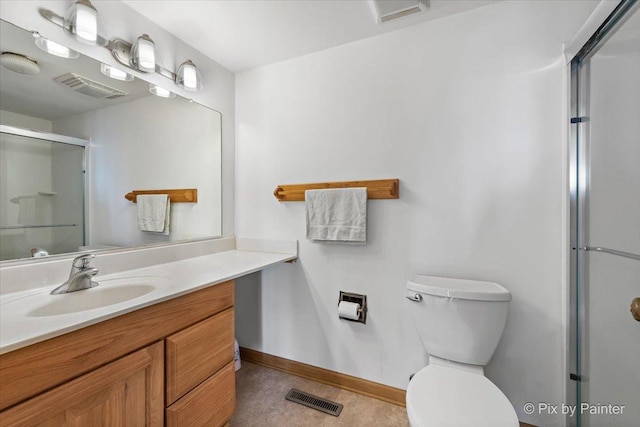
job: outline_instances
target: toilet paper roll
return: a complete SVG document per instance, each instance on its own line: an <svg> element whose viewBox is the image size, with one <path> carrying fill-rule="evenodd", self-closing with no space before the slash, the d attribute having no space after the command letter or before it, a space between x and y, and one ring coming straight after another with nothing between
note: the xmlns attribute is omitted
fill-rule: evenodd
<svg viewBox="0 0 640 427"><path fill-rule="evenodd" d="M354 320L358 320L359 314L360 304L346 301L340 301L338 308L339 317Z"/></svg>

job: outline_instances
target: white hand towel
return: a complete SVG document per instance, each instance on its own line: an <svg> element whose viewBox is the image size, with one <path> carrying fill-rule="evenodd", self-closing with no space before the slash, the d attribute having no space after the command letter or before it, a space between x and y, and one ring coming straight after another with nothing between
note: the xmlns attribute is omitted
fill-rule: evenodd
<svg viewBox="0 0 640 427"><path fill-rule="evenodd" d="M138 226L141 231L161 233L165 235L169 235L170 216L170 200L167 194L159 195L137 195L138 219Z"/></svg>
<svg viewBox="0 0 640 427"><path fill-rule="evenodd" d="M366 243L366 219L367 189L363 187L356 188L315 190L305 190L307 230L307 239L314 241L355 242Z"/></svg>

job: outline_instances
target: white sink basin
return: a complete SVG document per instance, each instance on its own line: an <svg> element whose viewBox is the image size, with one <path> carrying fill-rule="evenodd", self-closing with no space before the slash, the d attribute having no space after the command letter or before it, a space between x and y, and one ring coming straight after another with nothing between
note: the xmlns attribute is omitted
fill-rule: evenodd
<svg viewBox="0 0 640 427"><path fill-rule="evenodd" d="M170 296L176 295L176 281L167 276L138 274L132 271L130 275L113 274L93 277L99 286L66 294L53 295L49 294L59 283L35 289L0 295L0 337L3 346L1 354L11 350L13 345L26 335L30 337L27 345L65 333L166 300Z"/></svg>
<svg viewBox="0 0 640 427"><path fill-rule="evenodd" d="M152 292L155 288L154 286L142 284L137 284L124 287L97 287L85 290L62 295L63 297L36 308L28 312L27 316L35 317L52 316L95 309L115 304L133 299Z"/></svg>
<svg viewBox="0 0 640 427"><path fill-rule="evenodd" d="M13 300L2 305L2 309L21 311L21 308L29 308L23 312L26 317L42 317L57 316L88 311L131 301L171 285L172 281L166 277L144 276L100 280L99 276L95 278L99 285L93 288L59 295L49 295L50 290L37 293Z"/></svg>

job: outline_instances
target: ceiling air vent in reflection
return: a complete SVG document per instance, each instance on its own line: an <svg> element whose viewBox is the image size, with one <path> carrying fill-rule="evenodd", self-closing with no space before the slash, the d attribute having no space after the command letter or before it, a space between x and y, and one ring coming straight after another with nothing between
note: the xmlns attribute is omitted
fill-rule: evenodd
<svg viewBox="0 0 640 427"><path fill-rule="evenodd" d="M54 78L53 80L71 89L86 95L102 99L111 99L127 95L127 93L114 88L73 73L68 73Z"/></svg>
<svg viewBox="0 0 640 427"><path fill-rule="evenodd" d="M387 21L423 11L429 7L429 0L369 0L376 19L378 23L386 22Z"/></svg>

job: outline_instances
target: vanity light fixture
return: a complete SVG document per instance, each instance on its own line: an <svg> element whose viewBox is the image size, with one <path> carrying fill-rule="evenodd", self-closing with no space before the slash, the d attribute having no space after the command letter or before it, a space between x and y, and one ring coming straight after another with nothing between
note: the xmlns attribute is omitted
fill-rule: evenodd
<svg viewBox="0 0 640 427"><path fill-rule="evenodd" d="M202 87L202 78L199 70L191 60L187 60L179 66L176 76L176 84L180 87L188 91L199 91Z"/></svg>
<svg viewBox="0 0 640 427"><path fill-rule="evenodd" d="M46 38L40 35L37 31L32 32L36 46L40 49L52 55L68 59L75 59L79 57L80 53Z"/></svg>
<svg viewBox="0 0 640 427"><path fill-rule="evenodd" d="M77 0L67 11L64 17L63 26L66 32L78 40L85 43L93 45L106 45L108 40L107 38L103 36L105 32L105 28L101 18L98 13L97 9L93 6L90 0Z"/></svg>
<svg viewBox="0 0 640 427"><path fill-rule="evenodd" d="M159 97L168 98L174 98L176 95L172 92L159 86L152 84L150 84L149 89L150 92L155 95Z"/></svg>
<svg viewBox="0 0 640 427"><path fill-rule="evenodd" d="M159 62L154 42L148 35L144 34L138 38L133 45L125 40L117 38L110 40L105 36L104 26L100 16L90 0L76 0L67 12L64 18L52 11L44 8L39 9L39 14L49 21L64 28L65 32L75 38L85 43L106 47L118 62L128 68L145 73L156 73L171 80L182 89L193 92L200 90L203 86L202 77L198 69L192 61L188 60L181 64L176 73L163 67ZM101 68L102 72L110 77L121 79L115 75L122 76L126 74L125 80L129 82L134 76L120 70L113 71L113 74L105 68ZM176 94L162 88L150 89L155 95L172 97Z"/></svg>
<svg viewBox="0 0 640 427"><path fill-rule="evenodd" d="M125 81L134 81L134 76L119 69L104 63L102 63L100 68L101 72L105 75L116 80Z"/></svg>
<svg viewBox="0 0 640 427"><path fill-rule="evenodd" d="M144 72L155 72L156 66L155 44L151 38L148 35L144 34L138 38L135 44L131 47L130 56L130 63L137 69Z"/></svg>

